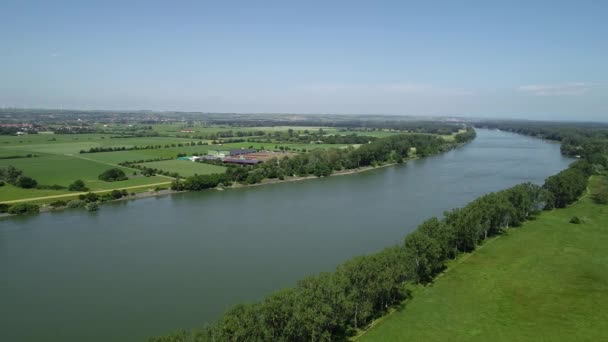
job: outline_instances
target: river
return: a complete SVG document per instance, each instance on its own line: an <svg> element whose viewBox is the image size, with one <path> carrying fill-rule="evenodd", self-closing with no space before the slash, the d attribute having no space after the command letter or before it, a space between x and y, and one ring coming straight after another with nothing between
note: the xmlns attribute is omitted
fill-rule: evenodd
<svg viewBox="0 0 608 342"><path fill-rule="evenodd" d="M257 300L277 289L291 285L304 276L330 270L352 256L373 252L402 241L405 235L425 219L466 203L483 194L524 182L542 183L545 178L567 167L571 160L560 155L558 144L504 132L480 130L474 142L443 154L358 174L222 191L209 191L127 201L103 205L100 211L68 210L0 220L0 341L144 341L146 337L165 334L179 329L196 327L216 318L232 304Z"/></svg>

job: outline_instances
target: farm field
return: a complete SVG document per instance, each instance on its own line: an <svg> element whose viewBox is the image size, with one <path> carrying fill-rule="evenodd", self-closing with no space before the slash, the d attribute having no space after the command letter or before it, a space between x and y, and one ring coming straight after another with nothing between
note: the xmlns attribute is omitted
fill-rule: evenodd
<svg viewBox="0 0 608 342"><path fill-rule="evenodd" d="M41 185L56 185L67 186L77 179L82 179L87 187L94 191L117 189L130 186L140 186L170 181L167 177L153 177L133 176L133 170L118 166L122 162L143 160L176 158L178 154L193 155L205 155L210 149L227 150L239 148L252 148L278 151L281 146L290 151L310 151L315 149L344 148L347 144L331 144L238 142L213 145L204 145L184 146L186 144L203 142L207 144L211 141L174 137L116 137L118 127L123 129L127 134L127 125L107 125L108 133L82 134L35 134L19 136L0 136L0 168L11 165L23 171L25 175L33 178ZM316 127L235 127L221 126L205 127L201 125L196 126L200 132L213 133L230 130L235 131L253 131L276 132L291 129L295 131L317 131L322 128L325 134L366 134L384 136L398 133L385 131L339 131L335 128ZM225 171L223 167L201 164L190 164L175 160L161 161L146 166L170 172L176 172L185 177L197 174L204 174ZM0 202L4 201L57 195L69 193L65 190L22 189L8 186L0 190ZM122 182L104 182L97 179L100 173L112 167L122 168L130 179ZM80 151L103 147L119 147L148 146L161 145L161 149L145 149L81 154ZM152 125L153 129L162 134L171 135L185 128L181 123L170 125ZM29 154L36 156L31 158L21 158L1 159L2 157L25 156Z"/></svg>
<svg viewBox="0 0 608 342"><path fill-rule="evenodd" d="M97 147L126 147L186 143L191 141L191 139L168 137L151 137L119 138L111 138L110 134L105 135L103 134L39 134L35 135L15 136L0 136L0 149L6 149L32 152L36 152L60 154L77 154L81 150L86 150Z"/></svg>
<svg viewBox="0 0 608 342"><path fill-rule="evenodd" d="M112 166L76 157L61 155L45 155L38 157L0 160L0 167L4 167L11 165L19 169L23 170L26 175L35 179L41 184L48 185L54 185L54 184L66 186L78 179L82 179L86 183L92 180L97 180L98 175ZM126 168L120 168L128 174L130 174L134 171Z"/></svg>
<svg viewBox="0 0 608 342"><path fill-rule="evenodd" d="M142 163L138 165L170 172L177 172L181 176L192 176L196 174L200 175L218 173L223 173L226 169L225 167L214 165L189 161L185 160L166 160L164 161L159 161Z"/></svg>
<svg viewBox="0 0 608 342"><path fill-rule="evenodd" d="M357 340L364 341L572 341L604 341L608 333L608 268L608 206L596 204L587 196L568 208L543 213L535 220L489 241L474 253L455 260L432 285L415 289L413 298L400 309L380 321ZM585 220L583 224L572 224L568 221L575 215ZM590 188L597 188L601 178L593 177Z"/></svg>
<svg viewBox="0 0 608 342"><path fill-rule="evenodd" d="M156 177L133 176L134 170L122 167L103 163L73 156L53 154L39 154L40 157L11 159L0 159L0 169L11 165L23 171L25 175L34 178L40 185L56 185L67 186L77 179L82 179L87 187L92 191L114 189L170 181L165 177L154 176ZM66 190L26 189L18 188L7 184L0 188L0 202L4 201L65 194L70 192ZM106 182L98 180L98 175L111 167L117 167L123 170L130 179L116 182Z"/></svg>

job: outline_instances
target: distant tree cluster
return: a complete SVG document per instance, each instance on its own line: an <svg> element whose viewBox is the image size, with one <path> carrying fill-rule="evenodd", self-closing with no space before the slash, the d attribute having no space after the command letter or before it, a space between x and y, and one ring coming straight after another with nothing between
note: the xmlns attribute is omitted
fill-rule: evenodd
<svg viewBox="0 0 608 342"><path fill-rule="evenodd" d="M38 186L38 182L32 178L27 176L23 175L23 171L16 168L10 165L5 168L0 168L0 180L7 183L21 188L28 189L35 188Z"/></svg>
<svg viewBox="0 0 608 342"><path fill-rule="evenodd" d="M82 192L87 191L90 189L86 187L84 181L83 181L79 179L75 181L68 186L68 190L71 191L75 191Z"/></svg>
<svg viewBox="0 0 608 342"><path fill-rule="evenodd" d="M112 168L105 171L98 176L98 179L101 180L108 182L127 180L128 178L125 174L123 170L118 168Z"/></svg>

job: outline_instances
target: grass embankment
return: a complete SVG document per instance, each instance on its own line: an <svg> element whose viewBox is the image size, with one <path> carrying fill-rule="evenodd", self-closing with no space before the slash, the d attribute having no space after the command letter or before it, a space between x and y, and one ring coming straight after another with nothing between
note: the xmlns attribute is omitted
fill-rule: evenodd
<svg viewBox="0 0 608 342"><path fill-rule="evenodd" d="M594 341L605 340L608 335L608 243L608 206L595 204L590 196L586 196L568 208L543 213L535 220L489 241L481 248L452 262L445 273L439 276L433 284L416 288L412 299L401 308L383 319L357 340L364 341ZM607 178L592 177L590 184L591 191L599 187ZM585 222L577 225L568 222L575 215Z"/></svg>

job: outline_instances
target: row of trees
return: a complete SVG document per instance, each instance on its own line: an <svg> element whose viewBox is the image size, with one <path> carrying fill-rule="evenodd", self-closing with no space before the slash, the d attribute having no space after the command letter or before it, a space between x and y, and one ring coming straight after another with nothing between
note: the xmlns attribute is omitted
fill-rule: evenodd
<svg viewBox="0 0 608 342"><path fill-rule="evenodd" d="M159 149L166 148L172 148L192 146L199 146L208 145L208 142L199 141L197 142L193 141L182 143L177 143L161 145L153 145L131 146L129 147L125 146L103 147L93 147L88 150L81 150L78 152L82 154L89 153L112 152L124 151L139 150Z"/></svg>

